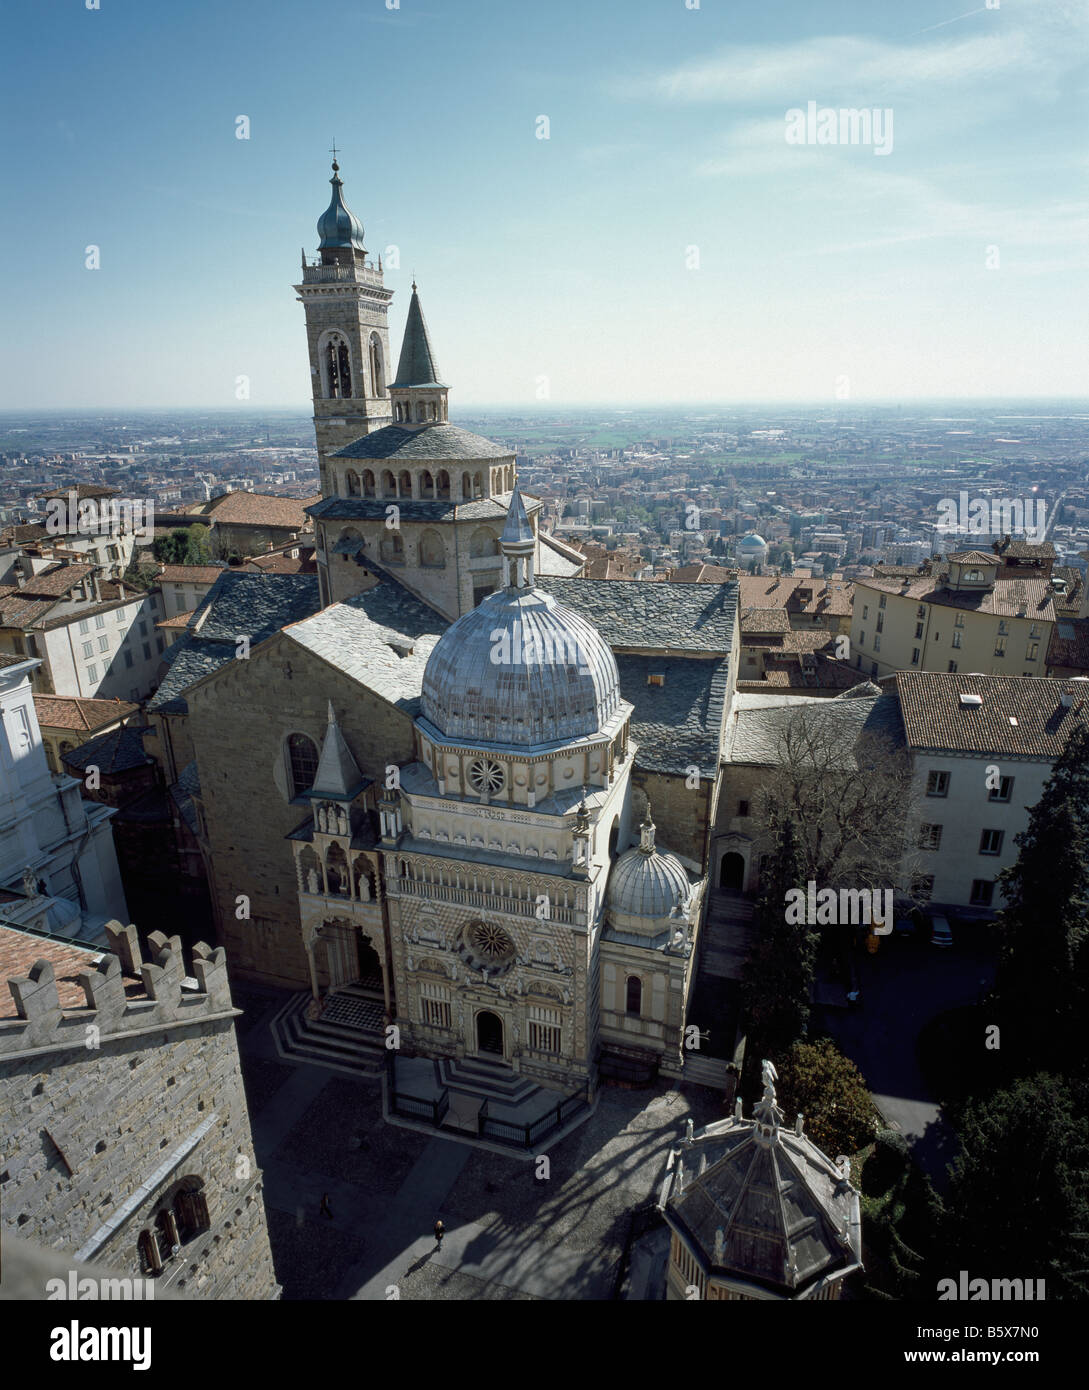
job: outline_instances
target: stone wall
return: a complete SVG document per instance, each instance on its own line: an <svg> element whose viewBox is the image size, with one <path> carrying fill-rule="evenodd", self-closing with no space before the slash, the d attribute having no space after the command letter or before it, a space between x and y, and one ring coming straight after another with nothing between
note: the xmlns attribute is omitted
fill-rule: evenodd
<svg viewBox="0 0 1089 1390"><path fill-rule="evenodd" d="M156 1284L203 1298L269 1299L279 1296L268 1239L260 1171L256 1165L238 1055L224 952L197 945L191 962L196 988L182 988L188 972L178 939L151 935L152 963L143 963L134 928L108 927L114 951L80 976L88 1007L61 1011L52 964L40 959L26 978L8 981L19 1017L0 1021L0 1111L6 1118L1 1230L105 1266L123 1276L144 1276L138 1239L183 1180L201 1182L210 1226L185 1242L165 1267ZM126 976L141 975L144 992L126 996Z"/></svg>

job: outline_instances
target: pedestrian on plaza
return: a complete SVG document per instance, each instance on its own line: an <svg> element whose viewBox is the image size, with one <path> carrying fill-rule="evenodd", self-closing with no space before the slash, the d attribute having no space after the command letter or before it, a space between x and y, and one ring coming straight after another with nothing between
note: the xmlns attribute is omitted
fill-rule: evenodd
<svg viewBox="0 0 1089 1390"><path fill-rule="evenodd" d="M333 1215L331 1209L329 1195L328 1193L323 1193L320 1205L320 1213L332 1221Z"/></svg>
<svg viewBox="0 0 1089 1390"><path fill-rule="evenodd" d="M437 1246L441 1248L442 1239L445 1233L445 1228L441 1218L435 1222L434 1233Z"/></svg>

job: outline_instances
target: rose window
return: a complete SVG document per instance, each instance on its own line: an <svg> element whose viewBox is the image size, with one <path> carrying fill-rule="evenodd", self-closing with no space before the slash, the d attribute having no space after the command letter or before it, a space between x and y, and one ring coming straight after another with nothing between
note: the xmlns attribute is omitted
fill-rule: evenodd
<svg viewBox="0 0 1089 1390"><path fill-rule="evenodd" d="M459 954L473 969L483 971L490 975L504 973L515 963L516 945L509 933L502 926L482 921L469 923L463 931Z"/></svg>
<svg viewBox="0 0 1089 1390"><path fill-rule="evenodd" d="M499 791L504 783L504 773L502 765L490 759L478 759L470 764L468 770L468 776L470 783L478 793L492 795Z"/></svg>

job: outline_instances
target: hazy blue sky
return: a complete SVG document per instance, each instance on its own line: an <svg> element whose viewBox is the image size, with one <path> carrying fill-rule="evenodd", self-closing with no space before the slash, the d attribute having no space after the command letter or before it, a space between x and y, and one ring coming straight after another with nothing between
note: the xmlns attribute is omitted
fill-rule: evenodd
<svg viewBox="0 0 1089 1390"><path fill-rule="evenodd" d="M253 407L303 405L310 389L301 307L292 294L301 249L316 250L315 221L328 202L329 144L336 137L348 204L364 223L371 253L400 248L391 321L396 355L414 269L455 414L459 405L536 402L539 377L548 377L552 402L835 399L838 381L857 400L922 396L1085 395L1089 255L1089 5L1083 0L1004 0L994 9L933 0L699 0L463 0L328 0L311 5L271 0L101 0L97 12L77 0L27 2L7 7L3 68L5 309L0 407L233 406L237 375L250 377ZM786 111L817 106L892 109L892 147L788 144ZM84 269L86 245L101 247L101 269ZM236 139L236 116L250 118L251 139ZM535 138L540 115L550 118L550 139Z"/></svg>

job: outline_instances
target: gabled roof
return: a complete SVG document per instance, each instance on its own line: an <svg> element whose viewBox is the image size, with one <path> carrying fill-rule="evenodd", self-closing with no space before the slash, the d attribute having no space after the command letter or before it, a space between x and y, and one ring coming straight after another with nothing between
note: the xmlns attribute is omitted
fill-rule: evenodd
<svg viewBox="0 0 1089 1390"><path fill-rule="evenodd" d="M615 650L664 650L721 655L728 654L733 643L738 593L736 582L719 585L689 584L660 584L642 581L546 577L536 578L536 587L587 618Z"/></svg>
<svg viewBox="0 0 1089 1390"><path fill-rule="evenodd" d="M910 747L994 756L1013 756L1052 761L1060 755L1074 726L1089 721L1089 682L1078 684L1063 678L1017 677L919 672L900 672L894 677ZM1066 688L1074 692L1074 705L1063 708L1060 697ZM981 704L962 704L960 695L979 695Z"/></svg>
<svg viewBox="0 0 1089 1390"><path fill-rule="evenodd" d="M965 563L991 565L997 565L1001 563L1000 559L996 554L975 550L966 550L949 553L946 558L950 561L958 563Z"/></svg>
<svg viewBox="0 0 1089 1390"><path fill-rule="evenodd" d="M39 726L43 728L62 728L82 733L94 731L106 725L128 717L137 712L139 708L138 704L118 700L83 697L67 697L35 693L33 697Z"/></svg>

